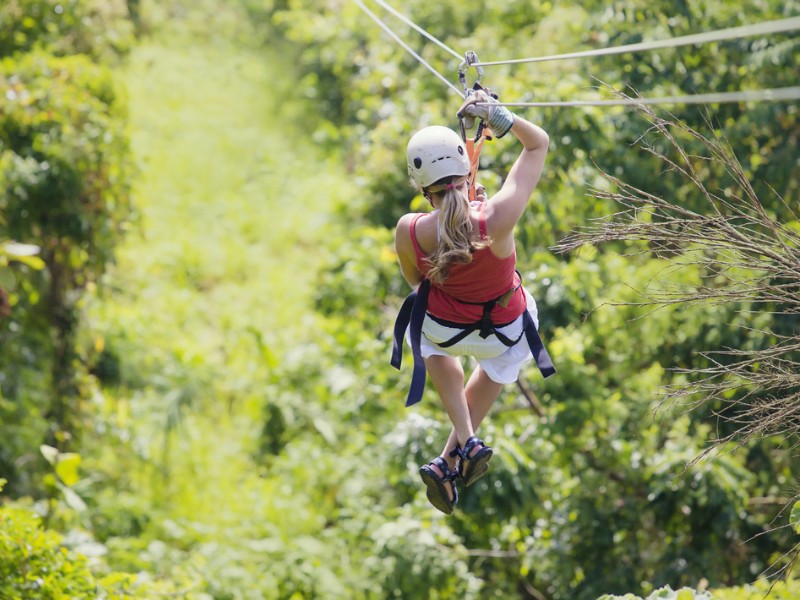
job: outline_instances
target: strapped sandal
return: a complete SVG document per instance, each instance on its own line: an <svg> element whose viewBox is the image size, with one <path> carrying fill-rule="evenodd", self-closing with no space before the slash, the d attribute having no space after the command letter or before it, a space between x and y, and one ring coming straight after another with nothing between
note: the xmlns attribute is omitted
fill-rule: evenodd
<svg viewBox="0 0 800 600"><path fill-rule="evenodd" d="M457 471L466 486L470 486L483 477L488 473L488 463L492 456L493 450L489 447L480 439L475 436L471 436L467 441L463 449L457 445L454 451L461 459L459 463ZM478 444L483 447L471 456L469 455ZM465 473L465 469L468 462L469 468Z"/></svg>
<svg viewBox="0 0 800 600"><path fill-rule="evenodd" d="M428 499L433 506L445 514L451 514L458 501L458 492L455 481L458 476L458 471L450 471L446 461L441 457L437 457L427 465L422 466L419 470L420 475L427 488L426 494ZM451 482L453 494L453 499L451 500L447 489L446 482ZM438 467L442 473L441 477L430 465Z"/></svg>

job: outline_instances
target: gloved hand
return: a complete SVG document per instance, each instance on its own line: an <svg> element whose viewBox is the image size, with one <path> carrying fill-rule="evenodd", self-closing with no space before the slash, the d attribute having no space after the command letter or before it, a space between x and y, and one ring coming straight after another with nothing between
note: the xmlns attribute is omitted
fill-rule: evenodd
<svg viewBox="0 0 800 600"><path fill-rule="evenodd" d="M487 199L485 188L483 184L479 182L476 182L475 187L476 195L475 199L479 202L485 202Z"/></svg>
<svg viewBox="0 0 800 600"><path fill-rule="evenodd" d="M465 108L470 104L471 97L475 94L475 90L467 90L466 93L467 94L463 103L457 114L458 118L463 120L464 127L468 130L473 129L475 125L475 121L476 117L472 115L465 112Z"/></svg>
<svg viewBox="0 0 800 600"><path fill-rule="evenodd" d="M510 129L514 121L514 115L505 107L499 105L498 101L490 96L484 90L477 90L470 94L465 100L458 112L458 118L480 118L487 122L498 138L502 138Z"/></svg>

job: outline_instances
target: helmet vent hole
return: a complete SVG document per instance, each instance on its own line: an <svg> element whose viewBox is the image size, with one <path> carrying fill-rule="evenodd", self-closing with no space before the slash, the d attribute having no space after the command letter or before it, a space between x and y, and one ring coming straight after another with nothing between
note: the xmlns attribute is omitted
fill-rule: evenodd
<svg viewBox="0 0 800 600"><path fill-rule="evenodd" d="M422 165L422 161L421 158L417 157L413 160L415 168L419 169Z"/></svg>
<svg viewBox="0 0 800 600"><path fill-rule="evenodd" d="M463 147L459 145L458 148L458 153L463 156L464 155L464 151Z"/></svg>

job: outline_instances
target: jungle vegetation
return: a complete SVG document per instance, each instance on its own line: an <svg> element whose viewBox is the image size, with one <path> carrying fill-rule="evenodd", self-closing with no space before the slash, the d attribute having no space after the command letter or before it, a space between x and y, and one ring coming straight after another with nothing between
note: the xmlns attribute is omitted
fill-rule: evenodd
<svg viewBox="0 0 800 600"><path fill-rule="evenodd" d="M517 108L548 131L552 143L544 176L518 229L518 267L539 305L542 332L559 373L545 382L532 365L502 396L480 434L496 449L490 476L463 494L456 513L447 518L427 504L416 470L438 452L449 429L433 389L411 410L402 406L410 374L388 365L393 317L408 290L393 254L393 225L408 210L427 210L405 175L405 143L413 131L430 123L457 126L458 97L380 29L356 3L343 0L5 0L0 7L0 600L180 597L193 600L422 598L590 600L601 598L797 599L800 348L800 242L797 103L770 101L688 106ZM621 45L797 16L798 1L758 0L750 3L644 0L478 3L410 0L394 7L449 46L495 61ZM507 101L663 96L794 86L797 81L797 35L784 33L647 53L486 68L483 82ZM458 61L369 1L423 58L457 84ZM489 191L497 188L519 149L506 138L485 145L480 176Z"/></svg>

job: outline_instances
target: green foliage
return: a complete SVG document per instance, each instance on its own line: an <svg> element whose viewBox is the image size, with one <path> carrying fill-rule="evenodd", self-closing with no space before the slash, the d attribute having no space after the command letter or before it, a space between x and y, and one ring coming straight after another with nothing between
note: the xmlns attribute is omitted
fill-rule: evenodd
<svg viewBox="0 0 800 600"><path fill-rule="evenodd" d="M348 237L337 244L331 244L331 254L326 263L320 266L321 277L316 302L317 311L329 318L338 318L355 323L366 329L379 329L385 320L380 311L389 297L401 295L405 291L397 270L397 258L393 249L393 238L390 230L375 227L354 229Z"/></svg>
<svg viewBox="0 0 800 600"><path fill-rule="evenodd" d="M128 51L133 40L133 29L128 13L128 6L125 0L6 0L0 8L0 58L40 50L57 56L83 54L96 58L109 59Z"/></svg>
<svg viewBox="0 0 800 600"><path fill-rule="evenodd" d="M764 579L759 579L753 584L728 588L721 588L710 591L699 591L688 588L682 588L678 590L673 590L668 586L655 591L644 598L633 594L617 595L602 595L597 600L700 600L763 600L767 598L774 600L793 600L800 591L800 582L795 580L781 581L771 581Z"/></svg>
<svg viewBox="0 0 800 600"><path fill-rule="evenodd" d="M752 584L721 589L714 589L713 594L714 600L761 600L765 598L772 600L793 600L800 595L800 580L790 578L785 581L773 581L764 579L760 579Z"/></svg>
<svg viewBox="0 0 800 600"><path fill-rule="evenodd" d="M0 287L5 306L0 323L0 429L7 442L0 450L0 467L10 478L17 493L32 492L34 470L18 471L19 458L44 441L59 446L80 435L82 417L76 400L85 370L81 368L76 345L81 294L104 271L131 215L129 192L130 165L125 127L126 105L110 70L86 55L71 54L85 49L81 46L61 48L69 56L55 57L44 50L53 50L43 43L32 53L16 53L0 61L0 93L4 99L0 112L0 237L39 247L37 256L19 251L26 246L5 244L0 266ZM76 24L69 21L52 34L62 40L81 39L68 34ZM18 15L26 6L13 2L0 9L2 16ZM88 15L79 16L80 27L93 24ZM75 3L62 3L69 19ZM0 33L13 34L2 24ZM18 401L25 397L27 406Z"/></svg>
<svg viewBox="0 0 800 600"><path fill-rule="evenodd" d="M43 54L31 54L16 60L7 59L0 64L0 92L7 100L0 115L0 136L5 187L0 203L6 216L5 233L14 239L58 239L71 244L70 255L53 257L62 262L68 262L76 272L86 265L98 270L109 260L122 223L129 214L127 183L127 141L124 134L125 103L116 88L110 71L94 64L86 57L53 58Z"/></svg>
<svg viewBox="0 0 800 600"><path fill-rule="evenodd" d="M775 600L793 600L800 591L800 582L791 578L785 581L780 580L772 581L765 579L759 579L752 584L728 588L720 588L709 591L699 591L688 588L682 588L678 590L672 590L669 586L656 590L644 598L633 594L617 595L602 595L596 600L656 600L660 599L671 600L761 600L767 598Z"/></svg>
<svg viewBox="0 0 800 600"><path fill-rule="evenodd" d="M800 501L794 503L794 505L791 511L789 521L796 534L800 535Z"/></svg>
<svg viewBox="0 0 800 600"><path fill-rule="evenodd" d="M653 592L644 599L640 597L629 594L622 596L608 595L604 595L598 598L598 600L691 600L711 600L712 596L706 592L698 592L689 588L682 588L678 590L673 590L668 586Z"/></svg>
<svg viewBox="0 0 800 600"><path fill-rule="evenodd" d="M375 222L391 226L411 198L400 157L411 131L430 123L448 123L455 128L456 95L392 40L354 4L302 0L290 4L250 1L250 6L262 6L273 27L299 48L300 88L333 126L321 125L315 139L346 146L354 170L367 175L369 192L373 200L369 214ZM472 49L484 60L510 59L626 44L739 25L741 13L731 8L689 3L677 12L674 3L628 0L609 6L605 3L506 3L503 9L427 3L419 0L405 3L400 12L459 53ZM762 40L746 38L739 41L626 56L485 68L484 82L509 101L592 98L599 83L648 97L793 85L791 64L796 41L786 33ZM539 196L559 199L553 213L543 215L535 205L530 219L549 224L535 243L544 246L588 219L604 215L608 208L586 201L582 186L594 176L590 160L634 185L676 197L694 208L696 199L680 194L687 189L679 174L666 172L655 180L648 174L660 170L655 160L631 149L630 143L642 134L642 125L630 109L589 108L585 109L541 109L529 117L541 121L551 136L551 151ZM763 182L768 182L780 197L789 198L796 192L797 172L772 124L787 132L796 126L797 113L790 104L762 102L758 106L720 105L710 117L714 130L725 130L736 154L743 158L760 196L777 212L782 206ZM455 84L458 60L426 40L383 9L373 5L372 10L440 72ZM482 177L504 174L514 156L503 142L488 147ZM797 13L797 3L770 0L747 14L754 23ZM694 127L703 128L708 115L699 107L669 107Z"/></svg>
<svg viewBox="0 0 800 600"><path fill-rule="evenodd" d="M99 576L94 574L86 557L67 548L61 535L44 527L36 514L22 507L0 506L0 598L7 600L90 600L101 598L113 598L119 600L150 597L149 593L158 591L156 587L149 587L138 584L134 575L110 572Z"/></svg>
<svg viewBox="0 0 800 600"><path fill-rule="evenodd" d="M0 587L3 591L4 598L14 599L57 598L88 598L96 593L96 585L83 558L70 555L60 544L61 538L54 532L44 530L36 516L22 509L0 508Z"/></svg>
<svg viewBox="0 0 800 600"><path fill-rule="evenodd" d="M476 565L473 571L501 598L518 592L511 581L525 582L557 598L592 598L604 592L691 584L706 576L715 584L744 580L767 565L778 549L793 543L785 533L751 537L768 527L765 515L752 510L748 499L797 476L776 454L761 465L771 476L755 478L753 466L768 453L759 446L693 465L712 435L704 412L662 411L657 420L651 414L661 405L663 389L686 380L669 369L702 369L710 364L698 351L722 347L745 348L775 343L760 332L769 330L774 316L738 304L644 311L636 286L698 285L707 274L690 267L678 272L668 263L669 249L619 245L600 252L585 248L571 257L555 258L546 249L572 229L613 210L607 202L586 197L586 185L609 189L593 164L652 193L679 200L687 208L705 211L704 200L678 171L666 171L656 158L631 145L647 126L628 109L546 109L530 116L551 133L551 152L543 179L518 230L520 263L526 284L539 302L543 331L559 369L558 377L540 385L534 370L525 376L547 410L543 419L525 413L522 397L512 393L484 435L492 436L502 465L492 467L495 486L482 486L480 503L469 493L460 502L465 514L490 507L493 521L478 528L456 514L453 527L468 548L506 548L510 557ZM455 97L353 5L300 1L290 5L262 2L272 26L296 45L303 77L298 84L328 122L318 126L314 140L345 148L353 172L364 177L367 198L360 212L371 222L389 227L414 203L414 192L405 180L403 147L411 131L428 123L454 123ZM738 16L725 7L691 6L678 18L673 4L631 1L613 4L506 3L503 8L410 2L401 11L452 48L474 50L485 60L547 54L694 33L738 24ZM784 35L765 41L746 41L650 54L638 60L567 61L486 69L485 82L508 100L590 97L598 80L629 92L649 96L792 85L790 62L795 42ZM753 108L737 105L714 107L714 112L675 107L677 116L711 135L726 134L770 211L787 215L787 207L760 181L767 173L777 194L793 198L798 166L767 140L779 139L794 128L797 114L791 105L765 103ZM319 306L353 336L352 319L371 328L381 304L394 308L400 301L373 291L376 276L393 292L398 280L385 277L383 254L374 250L371 275L362 250L376 235L371 234L343 248L324 272ZM457 61L372 5L429 62L454 82ZM495 190L517 151L506 140L490 143L483 152L481 178ZM699 172L709 187L730 198L739 193L724 166L697 159ZM793 11L783 3L765 2L751 20L778 18ZM403 496L414 487L395 475L394 485ZM373 358L361 354L362 372L372 373ZM684 139L688 153L699 152L696 140ZM630 306L597 309L607 304L628 302ZM660 150L665 141L649 139Z"/></svg>
<svg viewBox="0 0 800 600"><path fill-rule="evenodd" d="M453 121L457 99L384 36L353 2L132 2L146 27L166 27L135 49L121 74L131 94L133 147L143 167L134 182L143 235L119 236L131 214L124 102L110 73L83 57L54 58L38 51L3 62L0 119L0 262L0 286L8 288L13 317L0 322L0 471L13 482L7 493L46 496L47 525L67 532L62 540L33 520L16 539L50 537L48 548L80 538L105 555L98 565L61 550L60 578L75 573L97 597L286 598L531 598L582 600L631 592L626 598L705 598L689 588L704 578L724 598L753 600L756 588L719 589L748 581L797 542L789 526L765 536L776 513L768 502L791 486L798 468L783 439L766 440L695 463L716 433L706 414L663 405L663 390L690 377L672 368L699 369L709 364L698 350L773 343L761 335L777 317L748 305L671 308L648 314L634 289L666 279L692 287L704 274L693 268L671 273L666 255L636 244L555 257L547 248L578 224L608 213L609 204L586 196L586 184L606 186L591 161L696 207L683 182L630 145L644 125L624 110L542 111L534 117L552 134L549 167L518 231L520 269L541 310L542 330L560 373L545 384L532 366L523 373L524 390L509 386L480 434L496 449L489 478L463 491L457 512L446 519L428 505L416 469L438 453L450 429L432 388L412 411L402 405L410 373L388 367L392 317L407 291L393 255L391 226L418 199L406 180L403 147L410 131L424 124ZM475 49L483 59L558 52L736 24L730 6L691 6L692 21L674 13L674 4L633 2L565 4L515 1L484 6L411 1L402 11L454 47ZM487 83L509 100L588 95L591 76L655 96L696 87L759 85L790 78L791 40L779 39L750 56L744 43L684 51L659 63L610 59L590 73L586 64L563 62L528 68L487 70ZM87 433L73 449L47 438L55 361L48 298L54 265L65 268L87 311L86 329L72 330L70 361L79 368L74 397ZM773 126L794 127L797 112L783 104L726 110L721 123L758 177L769 174L779 193L792 193L797 167ZM481 177L494 190L518 150L504 138L487 145ZM416 45L450 77L457 65L426 43ZM281 52L246 45L266 29ZM794 9L769 1L759 5L764 17ZM706 82L680 79L680 63L691 73L710 73ZM703 175L726 188L725 173L711 166ZM28 257L10 238L42 248ZM45 24L35 48L53 47ZM18 547L0 550L0 562L17 556ZM701 121L701 113L682 110L680 116ZM730 65L746 66L739 82Z"/></svg>

